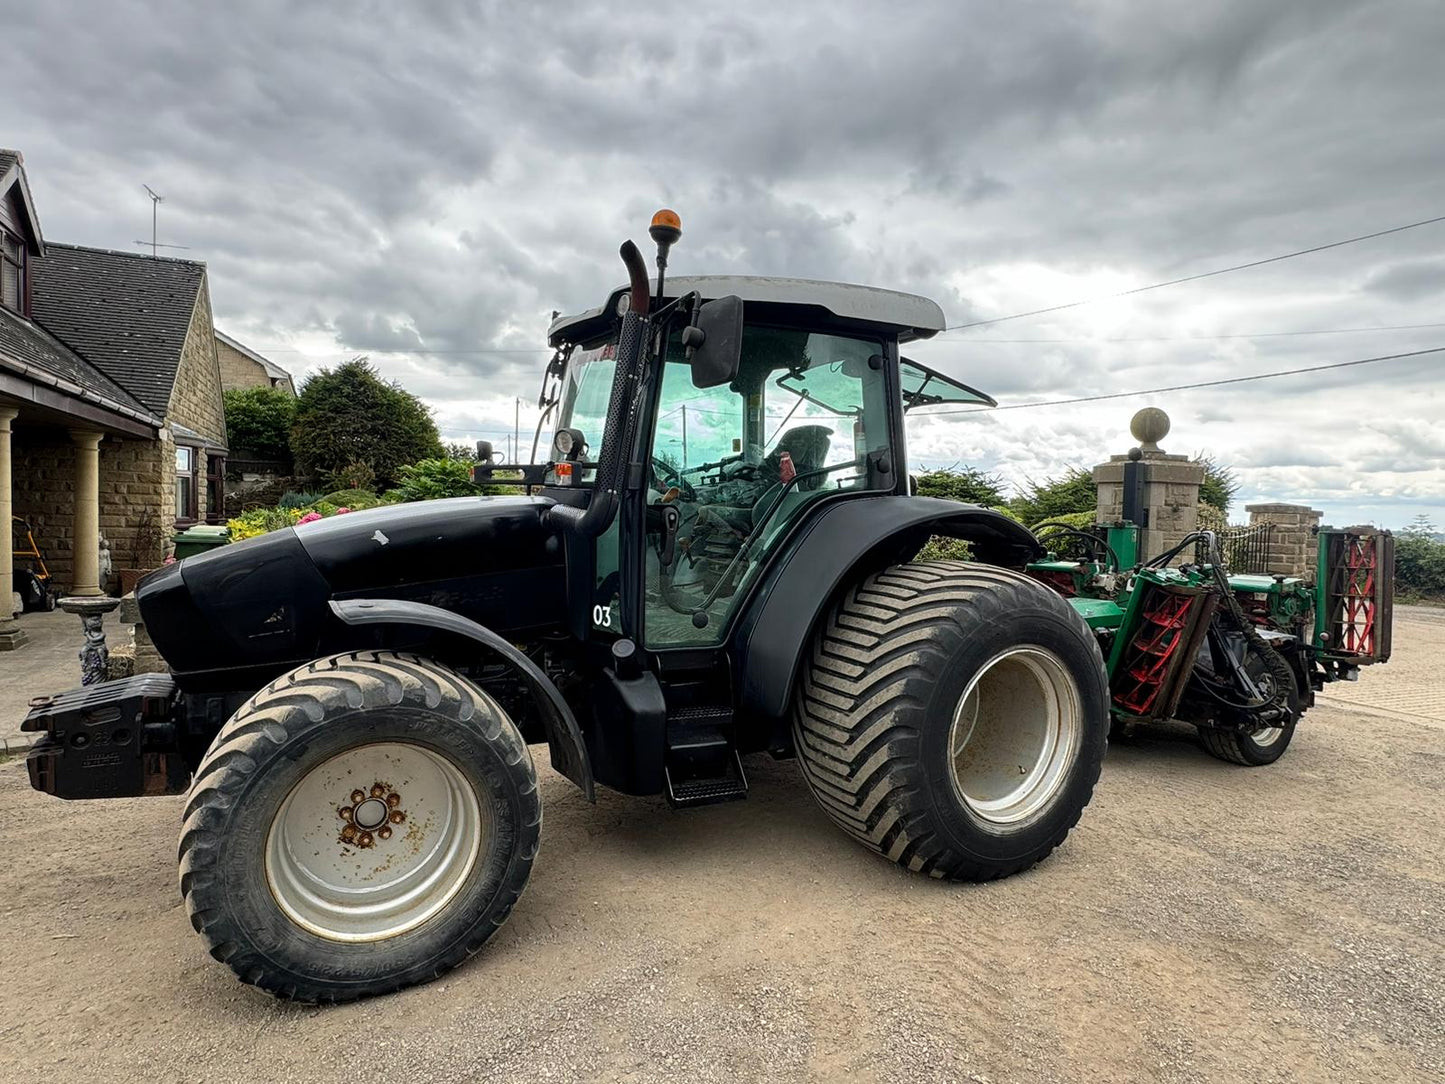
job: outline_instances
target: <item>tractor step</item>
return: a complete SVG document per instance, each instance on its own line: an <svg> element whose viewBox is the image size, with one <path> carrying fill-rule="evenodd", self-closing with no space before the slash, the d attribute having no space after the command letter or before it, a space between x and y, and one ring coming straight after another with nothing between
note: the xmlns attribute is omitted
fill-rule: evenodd
<svg viewBox="0 0 1445 1084"><path fill-rule="evenodd" d="M731 708L704 706L683 708L668 715L667 752L665 770L668 800L674 807L690 807L741 799L747 796L748 785L737 750L731 736L732 712Z"/></svg>
<svg viewBox="0 0 1445 1084"><path fill-rule="evenodd" d="M668 802L676 808L686 808L743 799L748 794L748 783L739 757L735 749L731 751L727 774L710 777L697 776L678 779L674 779L671 767L665 768Z"/></svg>

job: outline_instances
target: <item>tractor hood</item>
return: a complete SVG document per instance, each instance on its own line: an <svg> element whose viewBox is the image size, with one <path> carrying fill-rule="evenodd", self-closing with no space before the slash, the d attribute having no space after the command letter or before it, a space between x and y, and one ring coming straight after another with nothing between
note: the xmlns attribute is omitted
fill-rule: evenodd
<svg viewBox="0 0 1445 1084"><path fill-rule="evenodd" d="M551 500L531 497L466 497L383 507L340 515L218 548L173 564L147 577L137 588L137 601L146 630L169 665L178 673L305 662L330 650L344 649L345 628L329 612L330 599L385 598L425 602L462 614L507 637L542 630L562 622L564 610L563 548L541 520Z"/></svg>

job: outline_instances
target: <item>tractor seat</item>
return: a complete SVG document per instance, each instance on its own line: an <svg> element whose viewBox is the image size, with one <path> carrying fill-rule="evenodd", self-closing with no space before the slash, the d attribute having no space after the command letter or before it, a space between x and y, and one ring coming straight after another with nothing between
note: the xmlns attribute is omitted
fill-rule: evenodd
<svg viewBox="0 0 1445 1084"><path fill-rule="evenodd" d="M760 476L770 482L781 480L782 453L787 451L798 475L821 469L826 463L833 433L829 427L821 425L799 425L788 430L778 439L775 449L762 461ZM823 479L819 477L800 482L797 488L803 490L815 490L822 484Z"/></svg>

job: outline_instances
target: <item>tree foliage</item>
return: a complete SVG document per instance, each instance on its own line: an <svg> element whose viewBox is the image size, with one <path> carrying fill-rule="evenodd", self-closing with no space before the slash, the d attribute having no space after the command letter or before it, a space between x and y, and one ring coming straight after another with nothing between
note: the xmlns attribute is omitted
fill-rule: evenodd
<svg viewBox="0 0 1445 1084"><path fill-rule="evenodd" d="M1097 506L1097 492L1091 472L1078 467L1068 467L1063 475L1040 482L1029 480L1019 495L1009 501L1008 506L1023 523L1030 525L1072 514L1093 511Z"/></svg>
<svg viewBox="0 0 1445 1084"><path fill-rule="evenodd" d="M429 408L394 382L383 380L363 357L333 368L321 370L306 379L297 401L290 443L299 469L313 475L335 478L344 484L355 480L337 477L356 464L365 464L374 474L378 487L396 483L401 466L444 454Z"/></svg>
<svg viewBox="0 0 1445 1084"><path fill-rule="evenodd" d="M1200 491L1200 500L1202 504L1210 506L1227 516L1229 507L1239 488L1240 483L1232 468L1222 464L1211 454L1200 454L1195 461L1205 467L1205 474Z"/></svg>
<svg viewBox="0 0 1445 1084"><path fill-rule="evenodd" d="M919 495L936 497L989 507L1005 504L1002 479L971 467L965 467L961 469L928 471L917 476Z"/></svg>
<svg viewBox="0 0 1445 1084"><path fill-rule="evenodd" d="M475 446L462 441L448 441L443 444L443 459L471 463L476 462Z"/></svg>
<svg viewBox="0 0 1445 1084"><path fill-rule="evenodd" d="M290 435L295 413L296 400L285 392L267 386L224 391L224 408L228 442L234 453L245 451L260 459L291 461Z"/></svg>

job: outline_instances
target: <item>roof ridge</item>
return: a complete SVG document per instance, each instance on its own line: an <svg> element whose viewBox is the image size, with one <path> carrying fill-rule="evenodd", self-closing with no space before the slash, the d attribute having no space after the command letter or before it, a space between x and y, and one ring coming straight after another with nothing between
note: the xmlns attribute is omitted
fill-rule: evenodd
<svg viewBox="0 0 1445 1084"><path fill-rule="evenodd" d="M46 240L46 248L68 249L103 254L133 259L185 264L205 270L208 266L204 261L178 257L146 254L93 246Z"/></svg>

